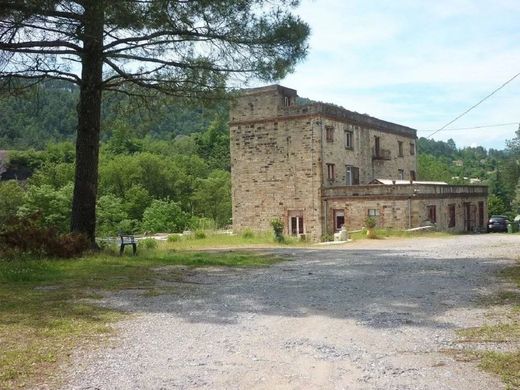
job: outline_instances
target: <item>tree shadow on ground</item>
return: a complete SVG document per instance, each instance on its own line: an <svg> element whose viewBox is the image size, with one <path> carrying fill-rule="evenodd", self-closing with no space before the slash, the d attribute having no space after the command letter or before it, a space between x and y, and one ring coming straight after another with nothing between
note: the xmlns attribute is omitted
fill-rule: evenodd
<svg viewBox="0 0 520 390"><path fill-rule="evenodd" d="M190 322L233 324L239 321L241 315L250 314L296 317L315 315L354 320L359 324L374 328L395 328L403 325L436 328L451 328L457 326L442 316L450 310L474 307L480 299L494 291L497 271L510 264L511 260L482 258L426 258L423 251L377 250L341 250L286 249L270 251L289 260L267 268L243 269L230 269L214 268L186 269L180 282L170 282L165 285L177 287L175 293L150 297L124 292L116 294L109 300L109 305L133 312L170 313Z"/></svg>

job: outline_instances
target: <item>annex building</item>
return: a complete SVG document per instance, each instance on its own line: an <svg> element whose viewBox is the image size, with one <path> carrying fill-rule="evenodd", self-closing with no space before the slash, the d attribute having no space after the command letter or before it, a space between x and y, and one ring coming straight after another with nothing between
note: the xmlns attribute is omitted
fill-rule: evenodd
<svg viewBox="0 0 520 390"><path fill-rule="evenodd" d="M275 85L241 91L230 111L230 121L233 227L237 232L249 229L260 231L271 230L270 221L277 217L284 221L286 235L304 235L314 241L338 231L344 224L349 231L361 228L367 216L373 216L380 227L403 229L422 226L427 223L435 223L439 230L470 231L484 229L487 216L487 186L453 186L440 182L417 182L416 130L345 109L332 104L309 102L298 97L296 90Z"/></svg>

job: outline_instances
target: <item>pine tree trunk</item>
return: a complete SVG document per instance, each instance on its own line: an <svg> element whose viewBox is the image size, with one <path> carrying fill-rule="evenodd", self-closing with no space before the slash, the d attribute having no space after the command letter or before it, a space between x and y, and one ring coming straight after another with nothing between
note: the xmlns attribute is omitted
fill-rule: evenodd
<svg viewBox="0 0 520 390"><path fill-rule="evenodd" d="M74 190L72 205L71 231L86 234L93 248L97 247L95 242L96 206L98 175L98 164L101 118L102 78L103 52L104 3L99 0L84 1L84 30L83 45L84 51L82 59L82 81L78 106L78 122L76 146L76 160Z"/></svg>

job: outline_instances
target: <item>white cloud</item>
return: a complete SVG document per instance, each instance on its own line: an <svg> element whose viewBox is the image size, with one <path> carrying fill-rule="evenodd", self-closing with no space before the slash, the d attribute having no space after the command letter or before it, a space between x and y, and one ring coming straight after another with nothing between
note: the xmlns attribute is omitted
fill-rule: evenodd
<svg viewBox="0 0 520 390"><path fill-rule="evenodd" d="M304 1L299 13L312 27L311 50L306 62L298 66L296 72L285 79L283 84L298 90L300 96L340 104L347 108L420 129L432 129L439 128L482 98L520 70L520 31L515 11L520 11L520 2L507 0L487 1L456 0L419 3L411 0L366 2L360 0L342 1L327 0L323 1ZM515 121L519 120L520 94L520 77L454 125L459 127ZM461 146L481 141L495 147L503 147L505 139L513 137L515 129L501 128L468 132L443 132L436 134L435 139L453 138Z"/></svg>

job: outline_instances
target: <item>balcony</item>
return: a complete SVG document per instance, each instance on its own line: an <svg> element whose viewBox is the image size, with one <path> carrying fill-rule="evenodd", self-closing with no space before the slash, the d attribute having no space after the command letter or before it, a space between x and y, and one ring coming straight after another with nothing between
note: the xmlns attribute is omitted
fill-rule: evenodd
<svg viewBox="0 0 520 390"><path fill-rule="evenodd" d="M377 148L373 147L372 150L372 160L390 160L391 158L391 151L386 149Z"/></svg>

